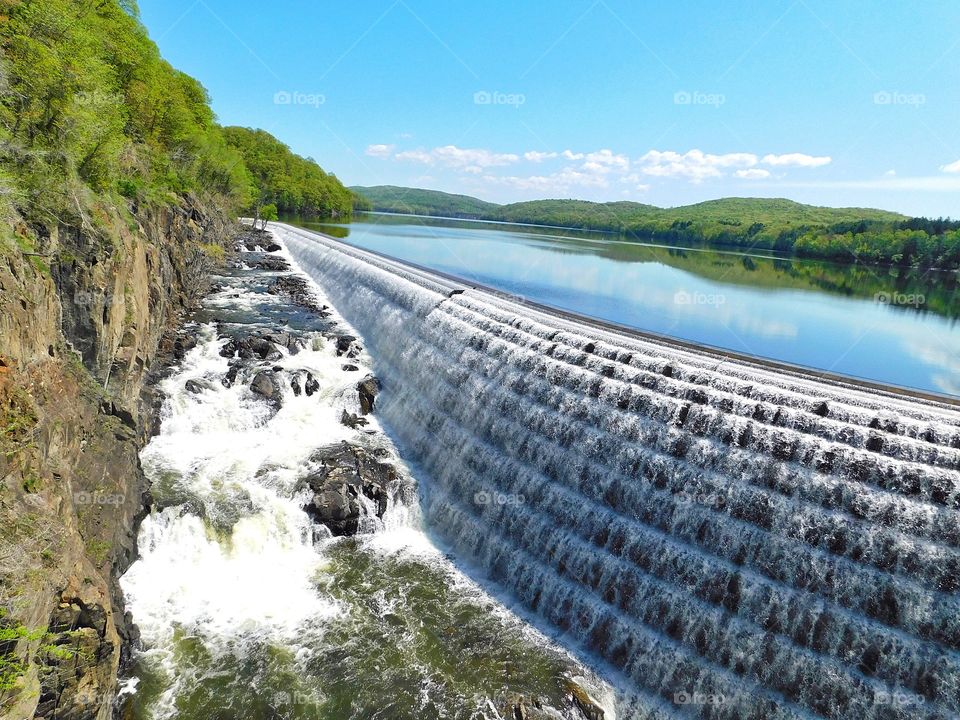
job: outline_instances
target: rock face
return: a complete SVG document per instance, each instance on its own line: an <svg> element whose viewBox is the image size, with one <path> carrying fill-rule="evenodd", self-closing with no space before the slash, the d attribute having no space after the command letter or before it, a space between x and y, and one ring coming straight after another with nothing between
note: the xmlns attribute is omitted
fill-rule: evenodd
<svg viewBox="0 0 960 720"><path fill-rule="evenodd" d="M311 459L311 463L319 464L319 468L304 479L301 484L313 493L305 508L306 512L317 522L327 527L336 536L355 535L360 528L361 518L366 514L361 496L372 502L375 516L381 519L386 510L392 486L397 480L396 470L392 465L381 462L360 447L346 443L319 451Z"/></svg>
<svg viewBox="0 0 960 720"><path fill-rule="evenodd" d="M3 718L110 718L123 651L135 638L135 629L127 621L116 579L136 557L136 531L148 499L137 453L151 431L155 399L146 382L161 364L158 356L182 357L192 342L168 332L204 289L203 280L211 263L201 244L225 242L233 225L187 197L181 206L161 211L135 210L133 226L117 212L107 211L96 231L63 225L44 227L17 225L4 231L27 238L42 258L24 256L15 245L0 237L0 427L15 429L0 438L0 624L19 633L19 640L0 646L0 659L23 666L14 688L1 697Z"/></svg>

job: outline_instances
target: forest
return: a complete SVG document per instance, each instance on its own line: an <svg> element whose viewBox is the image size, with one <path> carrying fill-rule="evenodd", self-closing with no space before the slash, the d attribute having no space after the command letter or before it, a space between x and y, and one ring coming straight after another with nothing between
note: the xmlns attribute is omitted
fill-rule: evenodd
<svg viewBox="0 0 960 720"><path fill-rule="evenodd" d="M95 226L103 205L122 208L175 203L178 196L190 193L235 213L251 209L264 200L309 214L350 214L353 197L334 176L327 174L312 161L297 157L267 132L222 128L216 121L207 92L198 81L166 63L140 21L134 0L2 0L0 30L0 209L6 221L17 215L34 224L66 223L77 226Z"/></svg>
<svg viewBox="0 0 960 720"><path fill-rule="evenodd" d="M351 189L368 200L373 210L607 231L631 239L679 245L703 245L720 248L757 249L837 261L928 267L953 270L960 268L960 220L912 218L896 213L866 208L834 208L810 206L784 199L750 198L727 198L669 209L628 201L603 203L565 199L531 201L500 205L464 196L419 189L381 186Z"/></svg>

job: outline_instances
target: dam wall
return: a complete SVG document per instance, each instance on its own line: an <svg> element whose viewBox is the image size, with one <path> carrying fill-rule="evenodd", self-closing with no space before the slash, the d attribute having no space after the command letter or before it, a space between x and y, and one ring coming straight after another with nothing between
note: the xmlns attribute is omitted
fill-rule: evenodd
<svg viewBox="0 0 960 720"><path fill-rule="evenodd" d="M517 601L618 672L628 689L621 717L788 718L947 718L960 716L960 413L951 403L662 341L538 308L284 224L272 231L364 339L384 388L377 407L402 450L418 469L427 528Z"/></svg>

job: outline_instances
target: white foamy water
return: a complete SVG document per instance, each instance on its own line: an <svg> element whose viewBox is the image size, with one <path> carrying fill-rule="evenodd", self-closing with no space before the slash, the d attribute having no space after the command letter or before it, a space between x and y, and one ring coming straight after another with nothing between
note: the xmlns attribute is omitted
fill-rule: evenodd
<svg viewBox="0 0 960 720"><path fill-rule="evenodd" d="M356 383L369 372L370 358L338 358L334 345L318 332L308 335L307 348L259 366L282 368L283 404L277 412L249 389L253 369L244 368L230 388L221 382L231 362L218 354L225 343L212 322L199 326L199 343L161 385L164 396L161 431L141 453L157 506L144 521L139 534L139 559L120 580L131 613L142 634L143 648L137 655L141 675L126 680L124 696L143 698L133 713L136 718L290 717L368 717L369 707L392 703L410 687L420 686L410 709L436 710L439 717L498 717L459 705L434 664L457 663L456 657L420 658L412 679L386 681L375 697L352 698L363 688L376 684L384 673L377 648L379 627L359 619L374 606L376 622L400 622L413 613L415 622L392 641L409 648L403 653L419 652L423 628L434 622L443 626L427 633L449 633L448 609L438 602L436 621L411 611L411 595L442 591L454 597L460 622L464 612L492 621L510 642L523 644L519 654L543 651L576 674L580 667L458 571L421 530L418 507L392 501L383 520L367 517L360 527L368 532L351 551L310 522L295 488L316 449L346 440L385 453L404 478L409 472L374 418L359 432L339 423L342 411L359 412ZM279 307L282 301L251 289L244 279L230 283L206 301L206 308L255 314L262 306ZM311 373L320 387L312 396L295 396L287 379L295 372ZM474 690L485 707L503 661L496 660ZM351 576L350 552L374 569ZM598 681L584 680L603 699L610 694ZM353 372L342 369L347 362L360 367ZM186 384L198 383L200 392L190 392ZM335 315L341 330L351 330Z"/></svg>

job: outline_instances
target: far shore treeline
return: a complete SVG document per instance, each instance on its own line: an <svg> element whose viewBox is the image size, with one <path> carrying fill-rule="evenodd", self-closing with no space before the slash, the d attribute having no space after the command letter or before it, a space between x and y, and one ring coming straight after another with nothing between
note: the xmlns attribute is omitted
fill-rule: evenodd
<svg viewBox="0 0 960 720"><path fill-rule="evenodd" d="M6 222L21 217L32 225L66 224L93 228L113 213L141 207L172 206L186 195L229 215L254 211L271 203L281 211L324 216L349 216L354 200L350 191L313 161L293 154L285 145L264 131L221 127L216 121L207 92L197 80L179 71L163 59L141 23L134 0L4 0L0 11L0 211Z"/></svg>
<svg viewBox="0 0 960 720"><path fill-rule="evenodd" d="M601 203L578 200L542 200L500 205L465 196L429 190L389 186L351 188L364 199L357 209L544 225L614 232L632 239L673 244L767 250L843 262L861 262L955 270L960 268L960 220L912 218L892 212L860 208L833 208L810 206L784 199L729 198L674 208L664 208L628 201Z"/></svg>

